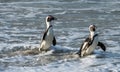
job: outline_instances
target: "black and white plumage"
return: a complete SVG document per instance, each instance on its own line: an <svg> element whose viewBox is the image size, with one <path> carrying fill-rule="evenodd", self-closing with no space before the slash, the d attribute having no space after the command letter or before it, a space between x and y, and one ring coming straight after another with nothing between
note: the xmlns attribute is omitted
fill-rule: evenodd
<svg viewBox="0 0 120 72"><path fill-rule="evenodd" d="M45 32L44 33L41 43L39 50L40 51L48 51L52 44L53 45L55 46L56 44L56 39L54 35L53 28L52 24L50 23L54 20L56 20L56 18L50 15L46 17L46 22L47 28Z"/></svg>
<svg viewBox="0 0 120 72"><path fill-rule="evenodd" d="M95 29L96 31L96 26L94 25L90 25L89 28L90 33L89 37L85 39L84 43L82 44L80 49L78 53L76 54L79 54L80 58L81 57L91 54L97 46L99 46L103 49L102 50L106 51L106 49L105 45L101 42L98 41L98 34L96 34Z"/></svg>

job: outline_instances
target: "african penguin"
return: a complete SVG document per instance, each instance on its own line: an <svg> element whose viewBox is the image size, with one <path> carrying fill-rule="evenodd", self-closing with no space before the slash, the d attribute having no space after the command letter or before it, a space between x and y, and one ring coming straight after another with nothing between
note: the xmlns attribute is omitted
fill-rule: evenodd
<svg viewBox="0 0 120 72"><path fill-rule="evenodd" d="M80 49L78 53L76 54L79 54L80 58L81 57L88 55L92 53L96 47L96 46L100 46L104 52L105 50L106 52L106 48L105 45L101 42L98 41L98 34L96 32L96 26L94 25L90 25L89 28L90 33L89 37L85 39L84 43L82 44Z"/></svg>
<svg viewBox="0 0 120 72"><path fill-rule="evenodd" d="M54 47L56 44L56 39L54 35L52 23L50 23L54 20L56 20L56 18L51 15L48 15L46 18L46 23L47 27L45 32L44 33L43 37L41 41L41 45L40 46L39 51L48 51L52 44Z"/></svg>

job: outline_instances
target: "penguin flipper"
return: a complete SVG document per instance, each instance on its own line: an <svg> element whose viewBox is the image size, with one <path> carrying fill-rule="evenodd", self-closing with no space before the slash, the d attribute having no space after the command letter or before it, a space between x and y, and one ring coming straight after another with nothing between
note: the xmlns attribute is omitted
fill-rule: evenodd
<svg viewBox="0 0 120 72"><path fill-rule="evenodd" d="M56 39L54 35L53 39L52 43L53 41L53 46L57 45L56 44Z"/></svg>
<svg viewBox="0 0 120 72"><path fill-rule="evenodd" d="M45 40L46 34L47 36L48 28L44 33L42 40Z"/></svg>
<svg viewBox="0 0 120 72"><path fill-rule="evenodd" d="M85 53L85 52L89 47L91 45L91 41L89 37L85 39L84 43L82 43L82 44L79 51L78 50L77 55L78 53L81 58Z"/></svg>
<svg viewBox="0 0 120 72"><path fill-rule="evenodd" d="M83 43L80 48L80 50L75 54L77 54L81 57L82 48L84 43Z"/></svg>
<svg viewBox="0 0 120 72"><path fill-rule="evenodd" d="M42 40L45 40L47 34L49 29L51 29L49 28L53 26L51 24L49 27L44 33Z"/></svg>
<svg viewBox="0 0 120 72"><path fill-rule="evenodd" d="M100 46L102 50L106 51L106 47L105 46L102 42L98 42L98 45L96 46Z"/></svg>

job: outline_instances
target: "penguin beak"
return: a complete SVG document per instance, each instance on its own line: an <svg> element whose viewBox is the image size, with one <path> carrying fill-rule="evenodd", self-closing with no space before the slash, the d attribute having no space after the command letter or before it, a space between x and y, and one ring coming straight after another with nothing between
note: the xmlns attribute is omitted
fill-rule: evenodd
<svg viewBox="0 0 120 72"><path fill-rule="evenodd" d="M54 20L57 20L56 16L55 18L54 16Z"/></svg>

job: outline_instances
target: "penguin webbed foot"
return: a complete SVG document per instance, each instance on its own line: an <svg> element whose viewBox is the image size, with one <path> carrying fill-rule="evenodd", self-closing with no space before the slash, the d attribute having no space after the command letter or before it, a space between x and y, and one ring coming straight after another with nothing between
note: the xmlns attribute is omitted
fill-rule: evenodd
<svg viewBox="0 0 120 72"><path fill-rule="evenodd" d="M49 49L44 49L40 48L39 51L42 52L44 51L45 52L49 51Z"/></svg>
<svg viewBox="0 0 120 72"><path fill-rule="evenodd" d="M80 51L79 51L74 54L76 54L80 57L82 57Z"/></svg>

